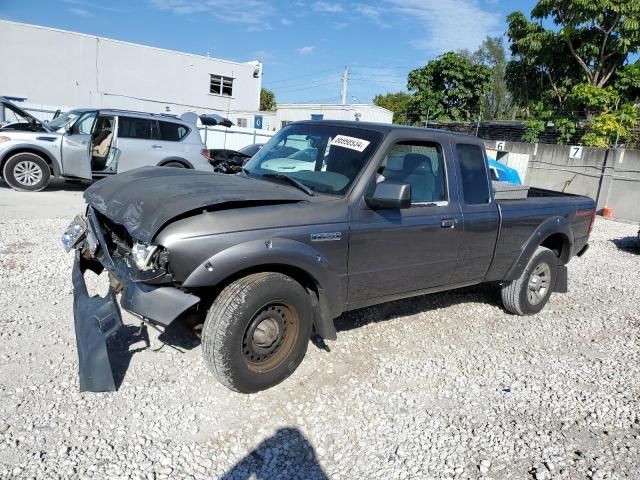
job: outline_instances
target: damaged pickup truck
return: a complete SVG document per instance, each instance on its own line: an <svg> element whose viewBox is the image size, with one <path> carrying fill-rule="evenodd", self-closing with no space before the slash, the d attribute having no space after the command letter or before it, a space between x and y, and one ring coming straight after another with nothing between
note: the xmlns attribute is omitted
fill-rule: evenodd
<svg viewBox="0 0 640 480"><path fill-rule="evenodd" d="M249 393L272 387L287 378L303 360L312 332L325 339L336 339L335 318L347 311L379 303L486 282L499 284L505 309L516 315L539 313L553 292L567 291L567 264L573 256L585 253L596 209L590 198L530 188L521 199L500 200L492 186L483 144L475 137L440 131L356 122L311 121L291 124L280 131L235 176L149 166L100 181L86 189L87 213L76 218L62 237L67 250L76 249L73 271L75 325L82 390L99 391L115 389L105 340L121 326L120 306L153 325L166 326L189 315L201 315L203 360L219 381L232 390ZM84 271L108 272L111 288L107 297L88 296Z"/></svg>

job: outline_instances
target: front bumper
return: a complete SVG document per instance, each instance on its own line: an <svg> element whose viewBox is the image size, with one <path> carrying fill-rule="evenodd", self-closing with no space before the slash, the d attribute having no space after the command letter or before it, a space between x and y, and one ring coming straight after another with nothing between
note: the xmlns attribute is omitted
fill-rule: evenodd
<svg viewBox="0 0 640 480"><path fill-rule="evenodd" d="M109 253L101 227L90 211L87 217L88 232L97 240L98 246L95 257L89 259L82 253L86 246L84 240L79 242L76 247L72 276L74 295L74 320L79 362L80 391L112 391L116 389L107 346L107 339L116 333L122 325L121 312L116 299L116 292L112 286L105 297L89 296L84 277L85 270L90 269L99 274L105 267L112 278L116 279L121 296L121 307L148 321L167 326L185 311L198 303L201 298L171 286L155 286L132 280L123 262L115 261Z"/></svg>

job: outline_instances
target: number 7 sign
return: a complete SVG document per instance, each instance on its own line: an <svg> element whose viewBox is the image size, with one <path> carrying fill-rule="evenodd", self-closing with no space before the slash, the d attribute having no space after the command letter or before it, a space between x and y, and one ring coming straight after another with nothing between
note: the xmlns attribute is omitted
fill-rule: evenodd
<svg viewBox="0 0 640 480"><path fill-rule="evenodd" d="M568 147L570 148L569 158L574 159L580 159L582 156L583 147L581 146L572 146Z"/></svg>

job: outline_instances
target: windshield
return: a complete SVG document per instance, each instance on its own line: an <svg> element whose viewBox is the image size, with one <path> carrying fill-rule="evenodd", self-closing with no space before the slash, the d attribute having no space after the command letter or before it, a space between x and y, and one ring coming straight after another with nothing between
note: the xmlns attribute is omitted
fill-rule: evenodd
<svg viewBox="0 0 640 480"><path fill-rule="evenodd" d="M47 124L47 127L53 130L57 130L71 123L77 119L83 112L79 111L70 111L61 115Z"/></svg>
<svg viewBox="0 0 640 480"><path fill-rule="evenodd" d="M274 173L290 177L317 193L336 195L344 195L379 144L383 134L374 131L357 128L317 124L300 124L286 127L265 144L245 166L245 171L251 175L264 175L268 178L277 178Z"/></svg>

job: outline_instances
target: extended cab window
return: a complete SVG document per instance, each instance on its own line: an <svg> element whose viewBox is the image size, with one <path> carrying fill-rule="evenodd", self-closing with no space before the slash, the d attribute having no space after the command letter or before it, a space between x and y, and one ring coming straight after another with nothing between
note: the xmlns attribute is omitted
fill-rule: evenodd
<svg viewBox="0 0 640 480"><path fill-rule="evenodd" d="M490 195L484 156L482 149L478 145L466 144L456 144L456 150L458 159L460 166L461 177L464 199L465 204L470 205L486 204L490 202Z"/></svg>
<svg viewBox="0 0 640 480"><path fill-rule="evenodd" d="M158 121L159 139L165 141L179 141L183 139L189 131L188 127L175 123L162 121Z"/></svg>
<svg viewBox="0 0 640 480"><path fill-rule="evenodd" d="M152 121L148 119L131 117L121 116L120 115L118 123L118 137L123 138L148 139L152 139Z"/></svg>
<svg viewBox="0 0 640 480"><path fill-rule="evenodd" d="M377 182L389 180L401 183L408 183L411 187L411 198L412 204L420 204L438 202L447 200L444 161L440 145L429 142L400 142L393 146L379 168Z"/></svg>

